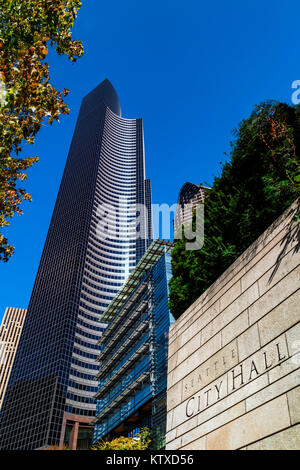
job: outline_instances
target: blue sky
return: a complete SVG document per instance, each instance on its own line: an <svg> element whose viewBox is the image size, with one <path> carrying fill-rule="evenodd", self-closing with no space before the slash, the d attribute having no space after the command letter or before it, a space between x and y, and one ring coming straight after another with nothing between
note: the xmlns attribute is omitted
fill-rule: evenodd
<svg viewBox="0 0 300 470"><path fill-rule="evenodd" d="M153 0L149 2L138 0L83 0L83 4L74 27L74 37L83 40L85 55L73 66L64 58L49 54L52 82L60 89L66 87L71 90L67 100L71 115L62 117L60 123L44 127L38 136L36 145L25 148L24 155L39 154L40 162L28 172L26 187L33 197L32 203L23 203L24 215L13 219L6 234L15 246L15 255L8 263L0 264L0 320L6 306L27 307L51 217L82 97L105 78L109 78L116 89L121 102L123 116L127 118L142 117L144 124L147 176L152 179L153 203L175 203L181 186L186 181L210 184L220 168L219 162L224 160L224 152L228 152L232 129L251 112L253 105L267 99L274 99L291 103L292 82L300 78L299 21L300 5L298 0L235 0L207 2L200 0L189 0L182 2L175 0Z"/></svg>

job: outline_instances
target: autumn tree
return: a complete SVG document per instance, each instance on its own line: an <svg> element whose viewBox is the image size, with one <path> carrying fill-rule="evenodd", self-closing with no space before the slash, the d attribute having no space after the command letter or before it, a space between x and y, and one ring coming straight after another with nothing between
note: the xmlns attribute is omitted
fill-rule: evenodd
<svg viewBox="0 0 300 470"><path fill-rule="evenodd" d="M133 437L127 437L121 436L110 441L106 441L101 439L91 447L91 450L97 450L95 451L102 450L144 450L148 449L151 442L149 438L150 434L150 430L147 428L142 428L140 432Z"/></svg>
<svg viewBox="0 0 300 470"><path fill-rule="evenodd" d="M0 193L0 229L8 225L14 214L22 214L21 204L23 200L30 200L31 196L27 193L22 184L28 175L24 172L39 160L37 156L23 158L20 154L24 144L33 144L44 120L51 124L62 114L68 114L68 108L63 98L68 94L68 89L58 91L50 82L49 65L45 60L49 51L49 47L53 47L59 55L67 55L72 63L83 54L83 48L80 41L72 39L72 28L81 4L80 0L1 0L0 11ZM6 261L13 255L14 247L9 244L7 239L0 232L0 260Z"/></svg>

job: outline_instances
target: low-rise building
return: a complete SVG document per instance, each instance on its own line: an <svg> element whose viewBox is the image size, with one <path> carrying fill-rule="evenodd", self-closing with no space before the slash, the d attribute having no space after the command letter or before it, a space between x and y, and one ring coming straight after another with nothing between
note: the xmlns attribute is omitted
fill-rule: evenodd
<svg viewBox="0 0 300 470"><path fill-rule="evenodd" d="M171 257L170 253L173 243L156 239L151 245L130 275L126 283L105 311L100 321L108 323L108 327L100 339L101 352L99 356L100 370L98 374L99 386L96 396L97 404L95 423L94 441L122 436L132 436L142 428L147 427L152 430L152 444L154 448L161 448L165 446L168 339L169 326L174 320L168 308L168 284L171 277Z"/></svg>

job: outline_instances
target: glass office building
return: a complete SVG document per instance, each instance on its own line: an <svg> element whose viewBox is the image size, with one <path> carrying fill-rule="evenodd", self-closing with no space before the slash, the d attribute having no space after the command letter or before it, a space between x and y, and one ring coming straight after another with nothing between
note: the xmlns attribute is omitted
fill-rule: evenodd
<svg viewBox="0 0 300 470"><path fill-rule="evenodd" d="M170 251L173 245L171 242L156 240L151 245L129 277L125 284L104 313L103 318L109 325L99 341L101 352L99 356L100 370L98 374L99 384L96 396L97 400L94 440L109 439L122 435L132 436L143 427L149 427L152 431L153 447L157 449L164 447L166 420L166 394L167 380L168 334L170 325L174 320L168 308L168 284L171 277L171 258Z"/></svg>
<svg viewBox="0 0 300 470"><path fill-rule="evenodd" d="M152 237L151 214L151 192L150 183L145 177L143 126L141 119L126 119L122 117L119 99L111 83L106 79L83 99L40 263L20 341L3 406L0 427L0 449L38 449L46 446L65 443L76 449L77 438L82 435L82 442L89 442L88 429L92 434L91 422L95 414L96 406L94 396L97 389L95 378L98 368L95 361L100 352L98 342L106 326L99 319L149 245ZM137 214L137 205L146 206L142 214Z"/></svg>

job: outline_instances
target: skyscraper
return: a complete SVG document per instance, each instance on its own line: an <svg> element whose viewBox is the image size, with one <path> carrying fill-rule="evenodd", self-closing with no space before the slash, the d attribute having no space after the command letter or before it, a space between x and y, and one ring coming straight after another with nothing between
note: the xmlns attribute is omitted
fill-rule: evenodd
<svg viewBox="0 0 300 470"><path fill-rule="evenodd" d="M142 119L122 119L119 99L111 83L106 79L83 99L38 271L29 305L26 319L3 407L0 426L0 449L35 449L64 442L70 436L71 446L75 447L81 425L87 441L87 428L95 413L96 372L98 368L95 361L99 353L98 341L106 326L98 322L101 315L124 283L131 271L144 253L152 238L151 216L151 193L150 182L145 179L144 146Z"/></svg>
<svg viewBox="0 0 300 470"><path fill-rule="evenodd" d="M14 361L26 314L26 309L7 307L0 328L0 411L3 402L8 382Z"/></svg>
<svg viewBox="0 0 300 470"><path fill-rule="evenodd" d="M199 204L203 203L206 195L211 188L200 185L194 184L187 181L181 188L178 198L177 207L174 219L174 235L179 231L184 224L192 222L193 209L195 209Z"/></svg>

